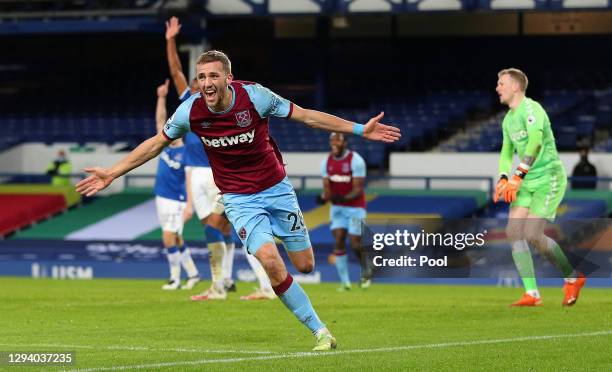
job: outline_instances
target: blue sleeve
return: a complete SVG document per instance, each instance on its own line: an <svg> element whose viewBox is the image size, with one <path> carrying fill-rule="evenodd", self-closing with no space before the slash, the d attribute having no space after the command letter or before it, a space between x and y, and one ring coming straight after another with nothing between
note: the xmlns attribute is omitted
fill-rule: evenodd
<svg viewBox="0 0 612 372"><path fill-rule="evenodd" d="M187 87L181 94L179 97L179 100L182 102L188 99L191 95L191 91L190 87Z"/></svg>
<svg viewBox="0 0 612 372"><path fill-rule="evenodd" d="M254 104L255 108L261 117L275 116L276 117L287 118L290 114L292 105L290 101L281 97L267 88L264 87L259 84L252 84L248 85L243 85L243 87L247 92L252 103Z"/></svg>
<svg viewBox="0 0 612 372"><path fill-rule="evenodd" d="M326 169L327 167L327 162L328 158L326 158L322 161L321 166L321 174L323 178L325 178L329 177L329 176Z"/></svg>
<svg viewBox="0 0 612 372"><path fill-rule="evenodd" d="M175 112L167 121L164 127L163 132L166 137L170 139L176 139L182 137L186 133L190 131L189 115L194 101L199 94L195 94L188 99L179 106Z"/></svg>
<svg viewBox="0 0 612 372"><path fill-rule="evenodd" d="M353 151L353 156L351 162L352 177L366 177L366 165L364 160L358 153L354 152Z"/></svg>

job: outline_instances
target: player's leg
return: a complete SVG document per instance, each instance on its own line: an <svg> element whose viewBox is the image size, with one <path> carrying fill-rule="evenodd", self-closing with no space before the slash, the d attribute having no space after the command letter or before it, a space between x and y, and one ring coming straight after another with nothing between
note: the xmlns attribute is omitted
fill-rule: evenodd
<svg viewBox="0 0 612 372"><path fill-rule="evenodd" d="M197 215L204 227L209 255L209 261L212 283L211 288L196 296L192 296L192 300L225 299L227 294L223 285L223 258L225 254L225 243L223 235L219 229L219 225L215 223L215 219L210 217L213 211L215 197L218 192L213 180L212 171L208 168L193 168L191 177L192 187L192 194L194 206Z"/></svg>
<svg viewBox="0 0 612 372"><path fill-rule="evenodd" d="M334 249L330 257L329 262L335 265L340 280L341 286L337 289L340 291L350 290L351 286L348 269L348 258L346 252L346 239L348 224L348 219L342 211L346 208L344 207L332 205L330 209L330 229L335 241Z"/></svg>
<svg viewBox="0 0 612 372"><path fill-rule="evenodd" d="M573 305L577 300L580 291L586 282L583 274L576 271L564 252L556 241L544 234L547 220L553 220L556 216L556 211L563 198L567 184L567 179L563 169L558 170L554 170L541 178L533 198L534 200L530 209L529 217L526 224L525 231L526 237L530 245L535 248L545 256L562 274L564 278L564 288L565 295L561 305L568 306Z"/></svg>
<svg viewBox="0 0 612 372"><path fill-rule="evenodd" d="M261 264L256 257L248 252L245 245L243 245L243 249L247 260L258 281L259 285L257 289L253 292L249 294L240 297L241 300L267 300L277 298L273 290L272 285L265 270Z"/></svg>
<svg viewBox="0 0 612 372"><path fill-rule="evenodd" d="M180 222L179 230L178 230L176 238L176 245L179 251L180 264L187 274L188 277L185 283L181 288L188 290L192 289L200 280L199 272L192 258L190 250L186 245L182 235L184 227L184 222L181 217L179 220ZM179 205L180 209L179 213L182 215L183 211L185 207L186 203L182 202Z"/></svg>
<svg viewBox="0 0 612 372"><path fill-rule="evenodd" d="M351 248L359 260L361 272L360 277L360 287L364 289L368 288L371 284L372 270L371 266L365 252L362 247L362 242L361 238L362 234L362 222L366 217L366 213L365 208L360 208L352 207L348 210L349 216L349 224L348 231Z"/></svg>
<svg viewBox="0 0 612 372"><path fill-rule="evenodd" d="M340 281L341 285L338 289L340 291L350 290L351 286L350 278L348 268L348 258L346 250L346 240L347 232L346 228L336 227L339 225L334 225L332 220L332 231L335 241L334 250L330 262L333 262L336 268Z"/></svg>
<svg viewBox="0 0 612 372"><path fill-rule="evenodd" d="M586 281L583 274L576 272L565 254L556 241L543 233L548 222L539 215L530 214L525 227L525 236L530 245L535 248L551 262L564 276L564 298L562 302L562 306L571 306L576 303L580 292Z"/></svg>
<svg viewBox="0 0 612 372"><path fill-rule="evenodd" d="M177 217L183 218L175 211L173 200L157 196L156 199L156 207L158 218L162 231L162 241L168 262L170 275L167 283L161 287L165 290L175 290L180 288L180 277L181 271L179 250L176 244L177 240Z"/></svg>
<svg viewBox="0 0 612 372"><path fill-rule="evenodd" d="M232 278L233 264L233 260L235 245L231 233L231 227L224 215L214 212L208 218L207 223L209 228L215 229L215 237L217 238L220 236L222 240L224 249L221 258L221 263L220 267L221 271L221 280L224 290L233 287L235 292L235 286Z"/></svg>
<svg viewBox="0 0 612 372"><path fill-rule="evenodd" d="M309 298L305 292L287 271L285 266L275 244L271 242L267 242L258 249L255 254L268 274L274 291L286 307L293 313L296 318L310 330L316 339L316 347L312 350L319 351L330 350L336 348L336 341L319 317L312 305ZM307 261L307 256L312 254L312 249L311 248L301 251L288 252L291 257L298 261L302 260Z"/></svg>
<svg viewBox="0 0 612 372"><path fill-rule="evenodd" d="M512 304L514 306L535 306L541 304L540 294L536 283L534 266L532 257L529 246L525 238L524 231L524 227L526 219L529 213L528 207L520 206L511 206L508 223L506 229L506 233L511 246L513 259L518 272L522 280L526 294L518 301Z"/></svg>
<svg viewBox="0 0 612 372"><path fill-rule="evenodd" d="M276 246L273 235L284 236L284 243L299 270L303 272L310 272L314 267L314 258L307 231L305 227L293 188L286 177L282 182L266 190L255 195L226 194L223 199L226 210L227 217L238 232L239 237L250 253L255 255L266 271L276 294L284 304L316 337L316 345L314 350L329 350L336 347L336 340L318 317L308 297L301 287L287 271Z"/></svg>
<svg viewBox="0 0 612 372"><path fill-rule="evenodd" d="M215 219L214 226L218 225L220 230L223 234L225 246L225 252L222 263L223 269L223 280L226 291L232 292L236 292L236 286L233 279L233 267L235 248L235 243L232 234L232 226L226 217L220 194L217 194L214 200L213 211L211 218Z"/></svg>

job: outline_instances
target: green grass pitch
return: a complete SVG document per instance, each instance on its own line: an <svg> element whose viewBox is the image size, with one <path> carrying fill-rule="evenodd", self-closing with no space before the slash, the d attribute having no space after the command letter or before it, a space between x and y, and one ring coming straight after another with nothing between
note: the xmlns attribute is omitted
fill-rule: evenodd
<svg viewBox="0 0 612 372"><path fill-rule="evenodd" d="M189 371L212 370L273 370L277 371L316 370L344 371L349 370L504 370L612 370L612 290L585 287L577 304L571 308L561 308L561 288L543 288L544 307L536 308L511 308L507 305L521 296L521 289L472 286L374 285L368 290L337 293L335 284L303 285L316 309L338 340L338 350L328 353L310 353L314 340L310 334L278 300L245 302L237 298L253 289L251 283L238 283L238 291L222 302L190 302L189 295L205 289L209 283L201 283L192 291L160 291L161 281L141 280L114 280L70 281L0 278L0 352L31 351L76 351L76 364L58 367L40 366L18 367L0 365L0 370L14 371L31 370L144 370Z"/></svg>

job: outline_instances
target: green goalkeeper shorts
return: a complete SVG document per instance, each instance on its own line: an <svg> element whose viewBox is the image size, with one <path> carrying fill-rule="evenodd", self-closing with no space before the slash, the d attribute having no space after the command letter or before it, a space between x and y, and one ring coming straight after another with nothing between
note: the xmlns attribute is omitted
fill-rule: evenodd
<svg viewBox="0 0 612 372"><path fill-rule="evenodd" d="M567 184L567 177L563 167L554 167L537 176L536 178L530 179L529 174L520 187L518 192L516 201L511 204L511 207L524 207L529 208L529 213L550 220L555 220L557 210L564 196Z"/></svg>

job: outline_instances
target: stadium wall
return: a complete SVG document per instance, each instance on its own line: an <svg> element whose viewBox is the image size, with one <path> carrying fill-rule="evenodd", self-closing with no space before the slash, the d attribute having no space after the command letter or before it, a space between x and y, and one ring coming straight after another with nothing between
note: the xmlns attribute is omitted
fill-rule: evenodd
<svg viewBox="0 0 612 372"><path fill-rule="evenodd" d="M389 175L397 177L406 176L487 176L496 179L499 153L391 153ZM37 143L25 143L0 154L0 171L4 173L29 174L42 174L59 149L69 150L77 145L68 143L48 145ZM103 144L90 144L87 152L68 152L75 173L80 173L85 166L109 166L125 156L126 152L115 152L114 147ZM298 152L294 153L283 153L283 158L289 176L319 176L321 163L328 153ZM596 167L600 177L612 177L612 154L593 153L588 157ZM469 188L486 190L489 183L482 181L460 181L432 180L431 185L433 189L439 184L443 184L445 188ZM577 153L561 153L560 157L569 176L579 159ZM130 175L153 176L156 172L157 160L148 163L132 171ZM390 186L394 188L424 188L423 180L395 180ZM130 180L130 186L151 186L152 178L139 180ZM124 183L112 184L111 192L118 192L124 188ZM319 180L308 180L306 187L321 187Z"/></svg>
<svg viewBox="0 0 612 372"><path fill-rule="evenodd" d="M498 165L499 153L392 153L390 157L390 167L389 172L391 176L488 176L494 179L498 178ZM598 153L591 153L588 159L594 164L600 177L612 177L612 154ZM443 183L444 188L464 188L487 190L488 182L467 180L463 181L431 180L431 187L436 189L436 183ZM577 153L560 153L560 158L569 177L574 167L580 161ZM394 180L391 185L392 188L412 188L422 186L423 181L399 180ZM516 157L514 167L519 163Z"/></svg>

